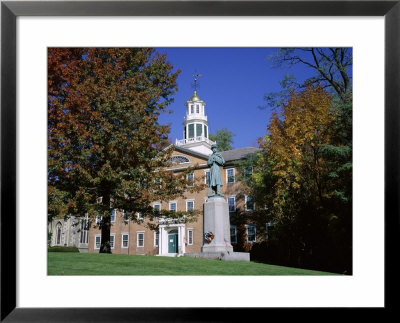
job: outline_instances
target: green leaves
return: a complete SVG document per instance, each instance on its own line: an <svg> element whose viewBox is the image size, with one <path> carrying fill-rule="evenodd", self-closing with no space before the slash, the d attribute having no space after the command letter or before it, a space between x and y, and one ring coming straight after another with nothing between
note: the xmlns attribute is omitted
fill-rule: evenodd
<svg viewBox="0 0 400 323"><path fill-rule="evenodd" d="M235 134L226 128L222 128L218 130L217 131L215 135L209 133L209 136L210 140L215 141L217 144L219 151L225 151L233 149L232 145L233 143L233 136L235 136Z"/></svg>

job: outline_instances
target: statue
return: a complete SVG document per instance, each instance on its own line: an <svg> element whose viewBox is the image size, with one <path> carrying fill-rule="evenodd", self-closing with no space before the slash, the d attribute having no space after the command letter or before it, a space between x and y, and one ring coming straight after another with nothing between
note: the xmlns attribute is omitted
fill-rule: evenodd
<svg viewBox="0 0 400 323"><path fill-rule="evenodd" d="M210 175L209 188L211 188L213 192L212 196L208 194L208 197L213 197L218 196L222 197L221 192L221 186L223 185L220 167L224 165L225 161L221 154L219 153L218 152L217 145L213 144L211 148L213 152L211 156L209 158L207 162L207 164L210 168Z"/></svg>

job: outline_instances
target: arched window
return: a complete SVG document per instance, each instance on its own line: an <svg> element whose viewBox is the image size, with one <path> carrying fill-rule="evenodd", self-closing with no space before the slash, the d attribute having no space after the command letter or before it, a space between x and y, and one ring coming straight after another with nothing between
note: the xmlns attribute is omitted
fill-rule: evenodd
<svg viewBox="0 0 400 323"><path fill-rule="evenodd" d="M171 162L174 163L178 164L189 163L190 161L187 157L179 155L175 155L177 156L172 156L171 158Z"/></svg>
<svg viewBox="0 0 400 323"><path fill-rule="evenodd" d="M56 229L56 244L59 245L61 244L61 237L62 227L61 223L58 223Z"/></svg>

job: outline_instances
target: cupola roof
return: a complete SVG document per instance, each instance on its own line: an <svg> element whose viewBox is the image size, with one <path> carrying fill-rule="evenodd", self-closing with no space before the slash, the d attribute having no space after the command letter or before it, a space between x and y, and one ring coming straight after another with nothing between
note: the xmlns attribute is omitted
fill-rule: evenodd
<svg viewBox="0 0 400 323"><path fill-rule="evenodd" d="M197 91L194 91L193 95L190 97L188 101L202 101L198 95L197 96Z"/></svg>

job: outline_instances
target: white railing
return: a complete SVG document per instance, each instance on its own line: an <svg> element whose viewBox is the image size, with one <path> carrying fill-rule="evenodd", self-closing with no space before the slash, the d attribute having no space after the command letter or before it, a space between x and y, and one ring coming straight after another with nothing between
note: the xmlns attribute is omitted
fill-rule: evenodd
<svg viewBox="0 0 400 323"><path fill-rule="evenodd" d="M192 143L201 142L205 142L211 145L215 144L217 143L203 136L198 136L196 137L185 139L180 140L176 139L176 145L179 146Z"/></svg>

